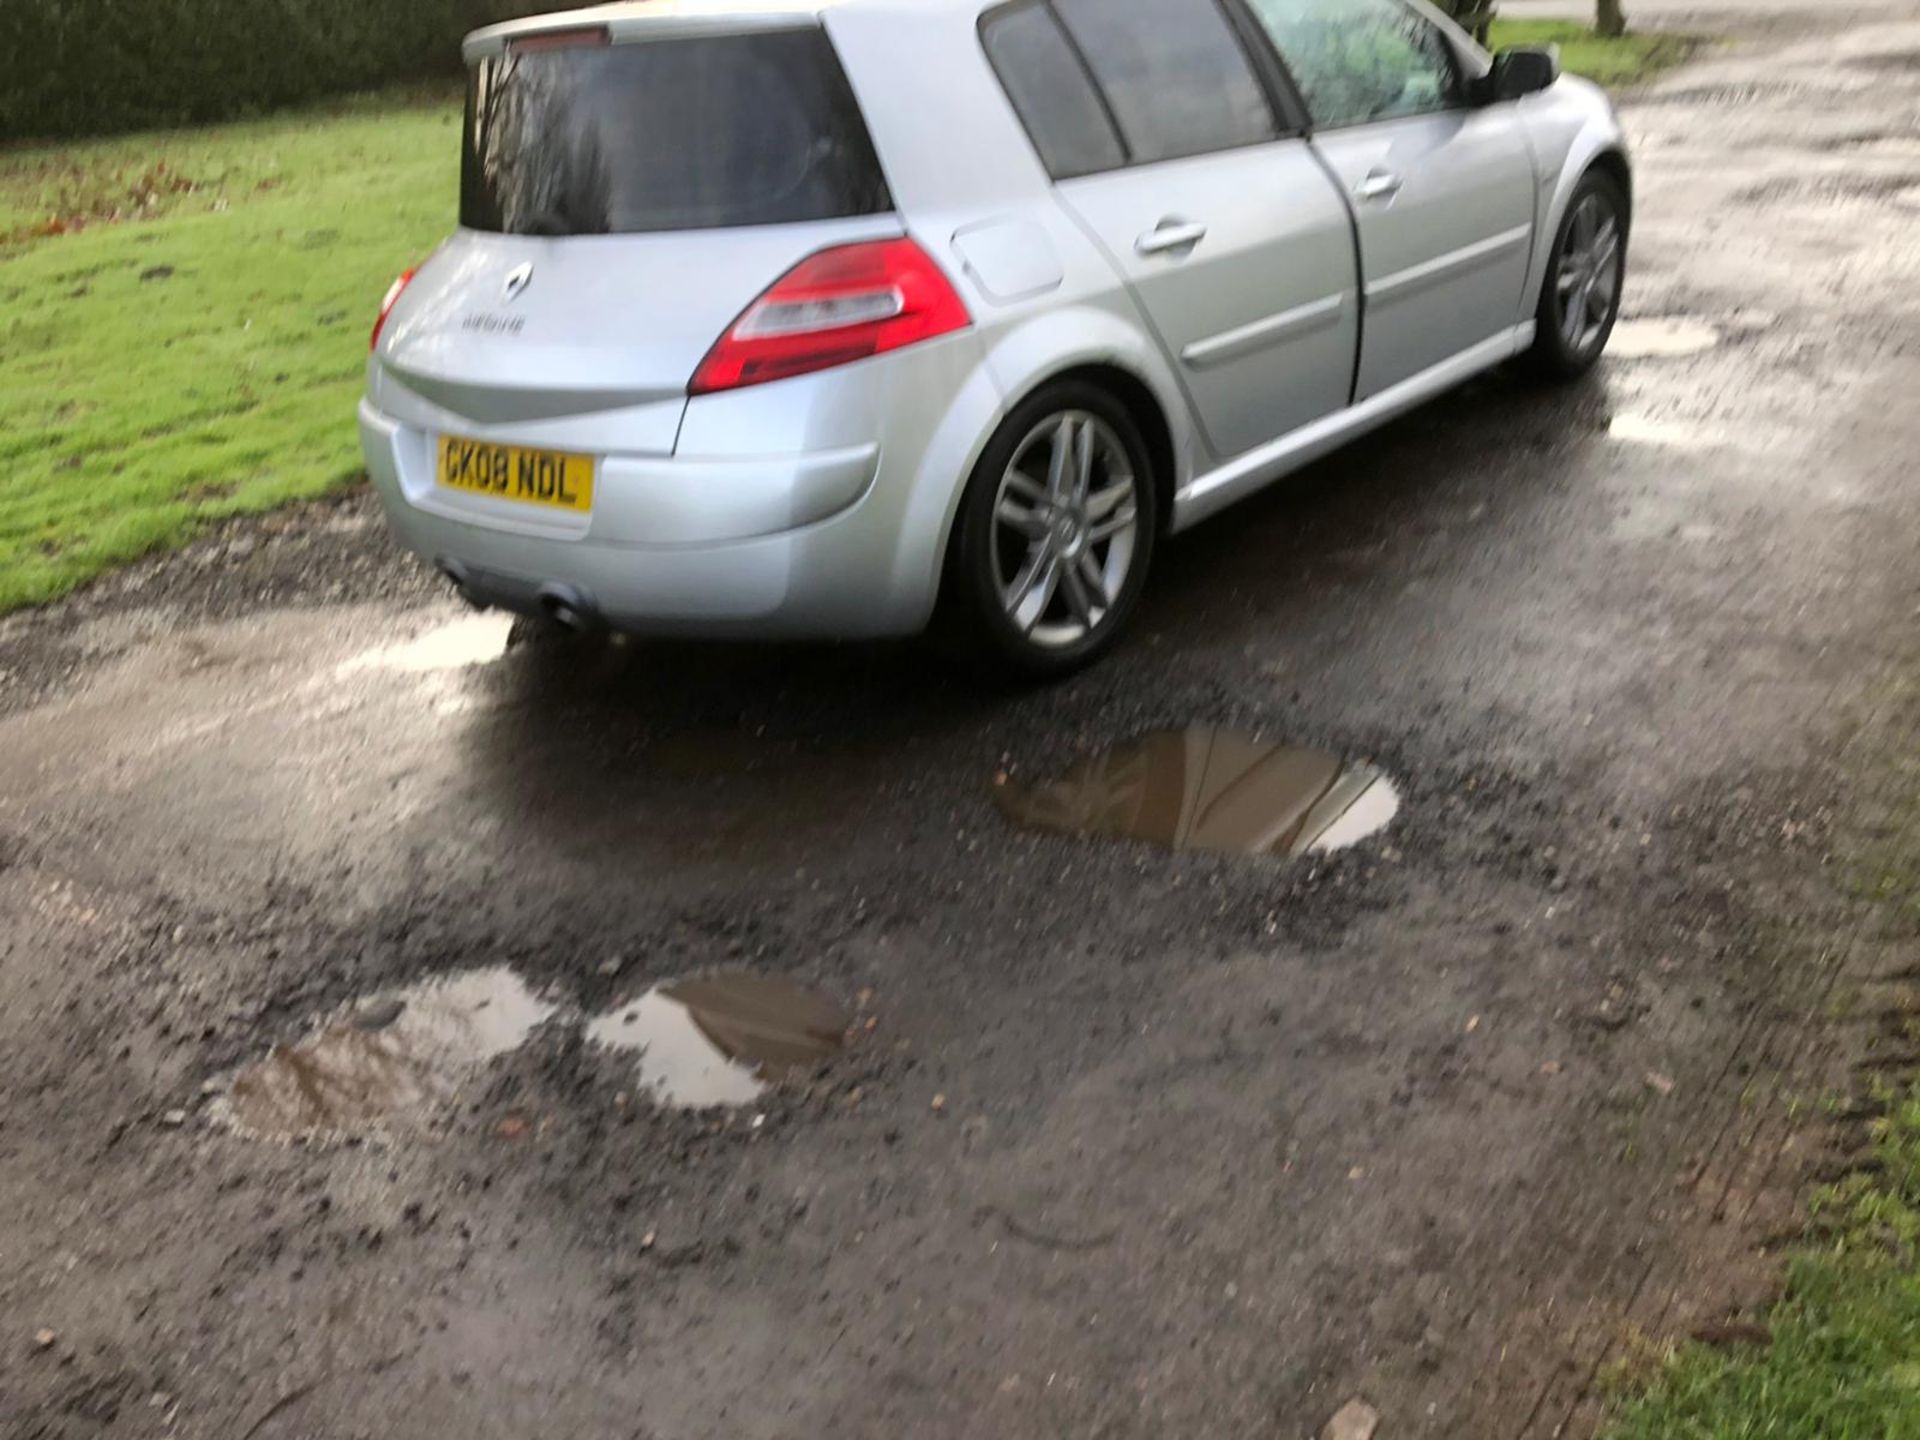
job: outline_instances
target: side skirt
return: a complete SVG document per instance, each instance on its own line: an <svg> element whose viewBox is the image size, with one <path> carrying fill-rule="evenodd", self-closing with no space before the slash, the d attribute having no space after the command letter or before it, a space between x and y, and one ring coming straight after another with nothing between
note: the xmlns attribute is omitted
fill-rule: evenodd
<svg viewBox="0 0 1920 1440"><path fill-rule="evenodd" d="M1242 454L1211 471L1197 476L1175 496L1170 532L1176 533L1407 411L1526 350L1534 340L1535 322L1529 318L1357 404L1306 424L1284 436Z"/></svg>

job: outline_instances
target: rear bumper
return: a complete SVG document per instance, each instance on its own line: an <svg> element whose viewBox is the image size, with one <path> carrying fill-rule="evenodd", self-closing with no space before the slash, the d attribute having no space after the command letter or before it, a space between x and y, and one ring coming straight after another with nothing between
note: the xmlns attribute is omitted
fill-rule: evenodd
<svg viewBox="0 0 1920 1440"><path fill-rule="evenodd" d="M459 578L470 597L484 603L535 614L555 594L614 628L630 633L755 638L862 638L915 633L930 616L947 509L914 500L921 475L940 473L924 447L874 442L796 454L735 459L607 456L601 461L591 516L541 512L514 502L441 490L432 477L433 434L362 401L358 416L368 472L399 543ZM942 489L951 489L963 470L948 473Z"/></svg>

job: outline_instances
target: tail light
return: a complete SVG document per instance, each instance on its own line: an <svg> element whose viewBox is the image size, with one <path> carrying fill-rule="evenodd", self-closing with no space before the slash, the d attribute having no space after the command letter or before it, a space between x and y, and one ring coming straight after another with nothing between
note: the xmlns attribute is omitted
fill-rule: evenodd
<svg viewBox="0 0 1920 1440"><path fill-rule="evenodd" d="M407 269L395 280L386 292L370 336L370 350L376 349L382 332L395 305L406 287L416 273L415 269Z"/></svg>
<svg viewBox="0 0 1920 1440"><path fill-rule="evenodd" d="M831 368L963 329L971 323L964 303L934 261L913 241L905 238L833 247L805 258L751 304L712 347L690 380L689 392L696 395L734 389Z"/></svg>

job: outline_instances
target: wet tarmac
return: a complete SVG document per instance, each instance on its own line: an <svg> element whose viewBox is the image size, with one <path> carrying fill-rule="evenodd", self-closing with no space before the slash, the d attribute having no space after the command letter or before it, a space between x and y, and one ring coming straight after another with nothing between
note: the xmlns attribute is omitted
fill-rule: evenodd
<svg viewBox="0 0 1920 1440"><path fill-rule="evenodd" d="M1365 1395L1393 1436L1526 1440L1587 1433L1622 1335L1670 1337L1761 1303L1766 1259L1823 1144L1790 1099L1844 1087L1868 1026L1828 1025L1871 962L1896 972L1912 949L1835 893L1856 808L1895 786L1914 637L1920 239L1911 207L1920 76L1886 60L1920 46L1914 4L1639 0L1635 24L1724 27L1729 38L1622 110L1637 153L1628 322L1591 380L1559 391L1489 376L1162 548L1133 641L1092 673L1027 694L981 692L926 649L520 644L388 554L366 496L231 529L0 630L0 1312L60 1337L43 1358L0 1364L0 1434L517 1440L553 1434L768 1440L811 1432L933 1440L1314 1435L1348 1396ZM861 1016L860 1042L832 1052L824 1014L802 1034L654 986L735 973L782 977ZM552 1018L433 1041L434 981L505 969ZM1353 758L1383 767L1345 817L1398 800L1385 829L1287 863ZM747 1109L629 1103L667 1056ZM432 1143L258 1144L211 1122L246 1103L259 1134L430 1135ZM1023 831L1000 808L1018 795L1074 822L1075 834ZM1233 735L1234 765L1194 768L1194 721ZM1111 786L1133 741L1140 785ZM1278 804L1260 776L1297 775Z"/></svg>

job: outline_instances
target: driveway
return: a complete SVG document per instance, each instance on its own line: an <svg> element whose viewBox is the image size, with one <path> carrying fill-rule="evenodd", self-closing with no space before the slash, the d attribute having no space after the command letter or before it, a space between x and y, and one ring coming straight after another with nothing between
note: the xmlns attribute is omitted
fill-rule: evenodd
<svg viewBox="0 0 1920 1440"><path fill-rule="evenodd" d="M1747 1310L1765 1296L1767 1247L1822 1157L1800 1101L1841 1083L1870 1038L1850 1000L1910 945L1832 879L1913 736L1890 679L1912 651L1920 506L1920 7L1783 3L1634 13L1731 37L1625 108L1639 169L1628 321L1596 379L1562 392L1491 378L1169 546L1135 641L1099 670L1042 693L983 694L918 646L785 651L509 643L506 624L460 610L388 553L364 496L242 527L0 628L0 1422L8 1436L407 1437L1310 1437L1351 1396L1378 1407L1382 1436L1542 1437L1592 1427L1594 1374L1636 1334L1670 1335ZM995 797L1136 735L1191 725L1234 727L1379 765L1400 801L1388 828L1346 849L1281 861L1015 830ZM748 1104L707 1112L657 1106L617 1028L655 983L721 970L800 982L844 1013L846 1047ZM365 1089L296 1069L331 1045L377 1060L388 1033L433 1052ZM337 1124L295 1140L275 1118L323 1101ZM426 1024L451 995L469 1007L454 1042Z"/></svg>

